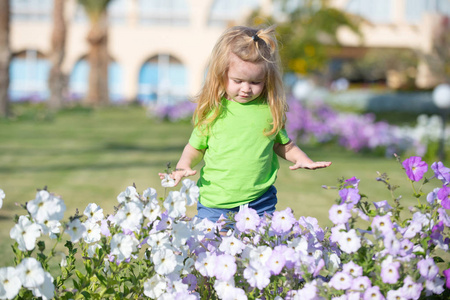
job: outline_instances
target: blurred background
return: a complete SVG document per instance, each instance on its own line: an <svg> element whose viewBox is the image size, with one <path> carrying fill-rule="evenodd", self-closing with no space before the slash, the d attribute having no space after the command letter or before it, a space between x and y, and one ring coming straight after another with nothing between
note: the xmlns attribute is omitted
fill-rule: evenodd
<svg viewBox="0 0 450 300"><path fill-rule="evenodd" d="M167 163L175 165L192 129L190 121L195 104L191 102L203 83L209 55L216 40L227 27L235 25L258 26L276 24L290 108L287 127L291 137L315 160L332 160L334 165L326 170L290 172L283 161L277 183L280 202L278 208L292 207L296 216L311 215L326 224L328 209L338 193L322 189L320 185L335 185L338 178L355 176L361 179L361 189L372 201L389 199L391 194L373 181L378 172L388 172L401 186L409 186L399 164L395 162L394 153L403 156L420 155L429 163L439 159L447 163L449 134L446 119L450 105L449 84L450 72L450 0L139 0L0 0L0 187L6 194L0 214L0 237L8 238L14 214L25 213L19 204L33 199L36 189L46 188L64 197L70 215L77 207L81 212L87 203L95 202L112 211L116 196L129 185L135 184L140 192L149 187L161 187L157 173L167 169ZM0 253L7 252L8 246L3 243Z"/></svg>

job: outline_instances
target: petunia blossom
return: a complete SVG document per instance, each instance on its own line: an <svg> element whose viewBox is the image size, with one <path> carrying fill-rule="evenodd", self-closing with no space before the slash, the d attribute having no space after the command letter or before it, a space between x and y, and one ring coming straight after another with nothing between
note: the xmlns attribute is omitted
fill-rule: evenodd
<svg viewBox="0 0 450 300"><path fill-rule="evenodd" d="M217 279L223 281L228 281L232 279L236 272L237 268L236 262L235 261L235 257L228 254L221 254L223 255L218 255L216 259L216 264L215 271L214 273Z"/></svg>
<svg viewBox="0 0 450 300"><path fill-rule="evenodd" d="M423 177L424 173L426 173L428 169L428 166L426 162L422 161L421 157L417 156L413 156L403 161L402 164L405 169L407 175L410 180L415 181L420 181Z"/></svg>
<svg viewBox="0 0 450 300"><path fill-rule="evenodd" d="M434 175L437 179L441 180L444 185L448 185L450 181L450 168L445 167L443 163L440 160L439 162L435 162L431 165L431 169L434 171Z"/></svg>
<svg viewBox="0 0 450 300"><path fill-rule="evenodd" d="M292 227L296 220L292 212L291 207L290 209L289 207L282 211L275 211L273 214L272 219L271 228L275 233L279 234L283 234L289 231Z"/></svg>
<svg viewBox="0 0 450 300"><path fill-rule="evenodd" d="M10 230L10 238L17 240L19 250L23 251L32 250L35 248L36 240L41 234L40 226L38 224L31 222L27 216L20 216L18 221L16 225Z"/></svg>
<svg viewBox="0 0 450 300"><path fill-rule="evenodd" d="M429 280L433 280L438 274L439 272L439 268L435 263L432 257L424 259L423 259L418 262L417 265L419 272L423 277Z"/></svg>
<svg viewBox="0 0 450 300"><path fill-rule="evenodd" d="M355 229L351 229L350 231L346 232L342 232L342 233L338 241L341 250L348 254L353 253L358 251L358 250L361 246L361 240L356 233Z"/></svg>
<svg viewBox="0 0 450 300"><path fill-rule="evenodd" d="M346 290L350 288L352 284L352 280L353 280L352 276L344 272L336 272L332 277L329 282L329 285L334 288L338 290Z"/></svg>
<svg viewBox="0 0 450 300"><path fill-rule="evenodd" d="M148 297L155 299L159 298L165 291L167 286L167 284L166 279L162 276L158 274L155 274L144 282L144 294Z"/></svg>
<svg viewBox="0 0 450 300"><path fill-rule="evenodd" d="M256 211L256 210L253 209L248 207L248 204L244 205L241 205L238 212L235 216L236 224L236 228L240 231L242 232L246 232L252 230L256 230L256 228L260 223L260 218Z"/></svg>
<svg viewBox="0 0 450 300"><path fill-rule="evenodd" d="M444 274L446 280L445 283L445 287L446 285L447 289L450 289L450 268L448 269L447 269L443 271L443 276Z"/></svg>
<svg viewBox="0 0 450 300"><path fill-rule="evenodd" d="M86 207L83 213L86 217L87 216L90 221L96 222L100 221L104 218L103 209L95 203L89 203Z"/></svg>
<svg viewBox="0 0 450 300"><path fill-rule="evenodd" d="M14 299L21 289L22 285L20 278L18 277L16 269L13 267L5 267L0 269L0 299Z"/></svg>
<svg viewBox="0 0 450 300"><path fill-rule="evenodd" d="M347 223L351 216L351 214L346 204L343 204L339 205L335 204L330 208L329 213L329 219L335 224L343 224Z"/></svg>
<svg viewBox="0 0 450 300"><path fill-rule="evenodd" d="M264 265L256 266L248 265L244 270L243 275L245 279L246 279L250 286L255 287L256 287L261 290L265 288L270 282L270 278L271 274L267 267L262 266Z"/></svg>
<svg viewBox="0 0 450 300"><path fill-rule="evenodd" d="M437 196L438 200L441 200L441 204L443 208L448 209L450 209L450 187L446 186L441 187L437 193Z"/></svg>
<svg viewBox="0 0 450 300"><path fill-rule="evenodd" d="M17 274L23 286L27 288L36 288L43 284L45 279L45 272L40 262L39 262L34 258L24 258L16 268Z"/></svg>

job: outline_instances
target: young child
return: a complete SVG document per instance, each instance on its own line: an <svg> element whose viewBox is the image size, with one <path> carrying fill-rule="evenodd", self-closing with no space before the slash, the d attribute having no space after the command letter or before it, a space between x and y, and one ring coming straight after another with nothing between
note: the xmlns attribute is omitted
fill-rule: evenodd
<svg viewBox="0 0 450 300"><path fill-rule="evenodd" d="M263 29L236 26L225 31L219 39L213 49L205 82L197 98L197 107L193 117L195 126L188 143L185 147L174 171L171 175L177 185L183 177L195 175L193 168L204 158L204 164L197 184L200 190L197 216L215 222L222 214L226 216L229 211L238 211L240 205L247 204L261 216L265 213L274 213L277 200L274 184L279 166L277 155L293 163L290 169L295 170L300 168L313 169L328 167L332 162L314 162L288 138L285 128L287 106L283 86L277 42L274 26ZM165 174L158 174L163 179Z"/></svg>

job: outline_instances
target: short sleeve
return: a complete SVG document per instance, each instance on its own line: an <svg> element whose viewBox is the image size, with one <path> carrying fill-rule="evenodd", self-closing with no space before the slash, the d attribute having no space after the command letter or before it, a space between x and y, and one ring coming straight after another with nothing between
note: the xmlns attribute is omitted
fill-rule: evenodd
<svg viewBox="0 0 450 300"><path fill-rule="evenodd" d="M189 144L196 149L206 149L208 146L208 137L200 132L196 126L191 134L189 141Z"/></svg>
<svg viewBox="0 0 450 300"><path fill-rule="evenodd" d="M285 128L281 129L275 138L275 143L283 144L287 144L290 140L288 136L287 132Z"/></svg>

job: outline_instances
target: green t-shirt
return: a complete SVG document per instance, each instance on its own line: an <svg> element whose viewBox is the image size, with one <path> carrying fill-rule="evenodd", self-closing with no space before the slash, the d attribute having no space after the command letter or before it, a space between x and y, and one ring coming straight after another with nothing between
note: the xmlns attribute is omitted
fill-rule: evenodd
<svg viewBox="0 0 450 300"><path fill-rule="evenodd" d="M200 201L204 206L216 208L232 208L252 201L260 197L275 182L279 165L277 156L273 149L274 142L285 144L289 141L286 131L282 130L275 136L265 136L264 129L268 131L271 127L272 118L269 106L258 99L245 104L238 103L223 99L224 110L212 126L208 135L201 135L197 127L193 131L189 141L190 145L197 149L206 149L204 156L204 166L201 171L198 183L200 190Z"/></svg>

